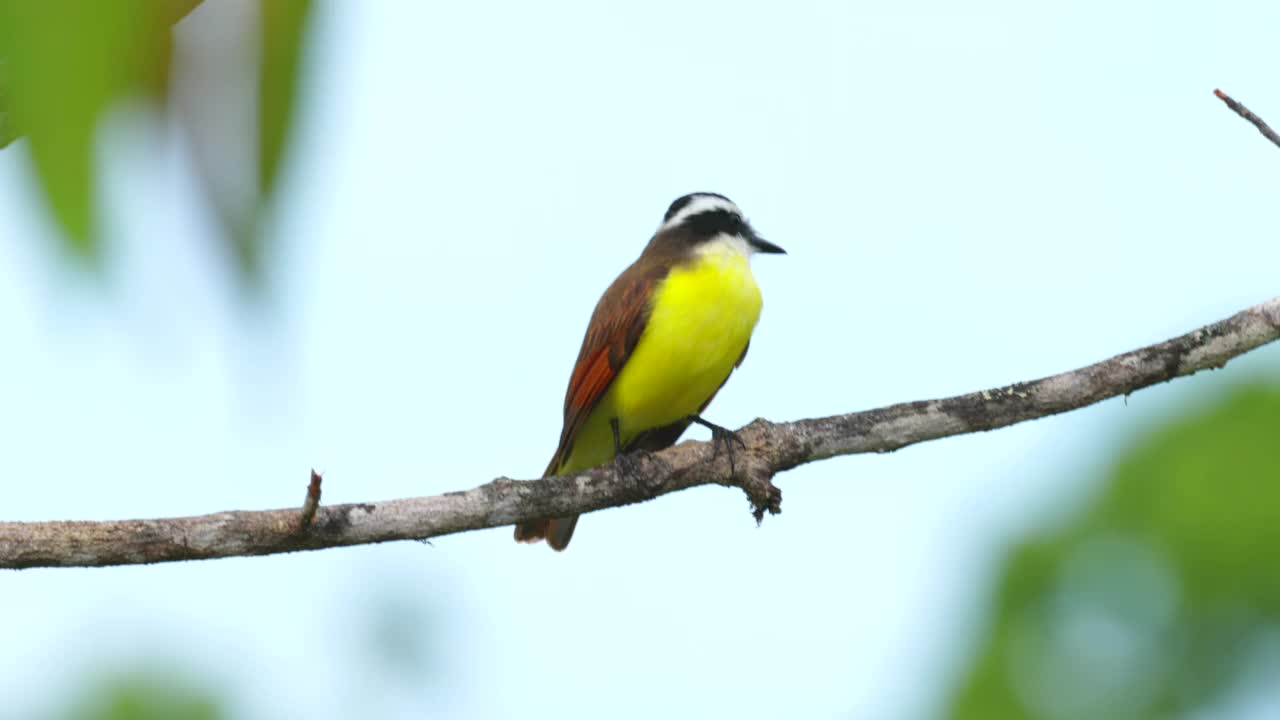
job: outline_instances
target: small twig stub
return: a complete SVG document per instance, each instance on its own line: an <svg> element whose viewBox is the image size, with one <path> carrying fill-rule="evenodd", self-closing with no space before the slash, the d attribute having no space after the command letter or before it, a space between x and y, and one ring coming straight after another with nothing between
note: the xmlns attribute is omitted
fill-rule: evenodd
<svg viewBox="0 0 1280 720"><path fill-rule="evenodd" d="M321 498L321 486L322 476L313 469L302 508L300 518L300 528L304 529L310 526L316 515Z"/></svg>
<svg viewBox="0 0 1280 720"><path fill-rule="evenodd" d="M1215 89L1214 94L1226 104L1233 111L1256 127L1260 133L1278 147L1280 147L1280 135L1258 116L1243 105L1219 89Z"/></svg>

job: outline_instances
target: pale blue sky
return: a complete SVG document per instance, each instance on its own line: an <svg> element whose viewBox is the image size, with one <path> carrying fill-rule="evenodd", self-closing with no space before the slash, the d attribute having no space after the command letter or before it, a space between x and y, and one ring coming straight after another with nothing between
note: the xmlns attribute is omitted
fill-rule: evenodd
<svg viewBox="0 0 1280 720"><path fill-rule="evenodd" d="M755 260L766 304L748 359L708 412L720 424L814 416L978 389L1068 369L1214 321L1275 294L1280 154L1210 95L1217 86L1279 123L1277 2L856 3L440 4L384 1L327 3L315 28L309 92L281 215L274 297L265 309L238 303L176 149L147 153L129 117L111 123L105 156L112 249L105 283L85 283L50 252L52 227L24 183L24 146L0 153L0 333L0 517L17 520L163 516L297 504L312 466L325 472L325 501L369 501L472 487L497 475L535 477L554 449L565 382L593 302L639 251L672 198L695 189L727 193L788 256ZM374 696L379 717L683 717L926 717L973 634L1000 539L1079 499L1110 452L1181 404L1280 365L1272 347L1218 371L1062 417L878 456L835 459L780 476L785 512L756 529L741 494L710 487L584 518L568 553L514 545L507 529L387 546L157 567L0 573L7 618L0 661L0 718L74 687L81 669L164 653L176 667L237 689L244 717L346 717ZM426 617L427 678L386 676L359 648L368 618L387 606Z"/></svg>

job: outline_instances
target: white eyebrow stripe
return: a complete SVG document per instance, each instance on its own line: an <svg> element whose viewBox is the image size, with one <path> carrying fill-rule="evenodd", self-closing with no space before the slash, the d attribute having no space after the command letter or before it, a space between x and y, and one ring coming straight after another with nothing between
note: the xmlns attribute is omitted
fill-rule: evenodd
<svg viewBox="0 0 1280 720"><path fill-rule="evenodd" d="M704 212L716 210L725 210L742 217L741 210L732 202L724 198L710 195L697 196L688 204L675 214L672 218L661 225L659 230L666 230L677 226L690 217Z"/></svg>

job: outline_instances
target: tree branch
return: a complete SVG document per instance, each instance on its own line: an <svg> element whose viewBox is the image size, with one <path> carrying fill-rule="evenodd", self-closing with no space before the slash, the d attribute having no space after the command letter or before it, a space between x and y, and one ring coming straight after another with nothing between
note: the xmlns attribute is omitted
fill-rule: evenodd
<svg viewBox="0 0 1280 720"><path fill-rule="evenodd" d="M1215 89L1214 94L1221 100L1233 111L1241 117L1255 126L1261 134L1280 148L1280 136L1259 117L1242 104L1235 100L1219 89Z"/></svg>
<svg viewBox="0 0 1280 720"><path fill-rule="evenodd" d="M710 443L690 441L640 459L639 472L624 477L611 465L568 476L522 481L501 478L469 490L419 498L318 507L308 523L300 523L298 507L263 511L236 511L184 518L87 522L0 522L0 568L103 566L256 555L434 537L471 530L512 525L519 521L581 513L638 502L699 485L716 484L745 489L758 517L780 511L781 494L771 483L774 474L829 457L870 452L886 452L924 441L992 429L1072 410L1205 369L1223 367L1228 360L1280 338L1280 301L1278 297L1190 333L1059 375L944 399L905 403L861 412L781 423L758 419L739 431L746 447L735 452L736 477L731 477L726 456L715 457Z"/></svg>

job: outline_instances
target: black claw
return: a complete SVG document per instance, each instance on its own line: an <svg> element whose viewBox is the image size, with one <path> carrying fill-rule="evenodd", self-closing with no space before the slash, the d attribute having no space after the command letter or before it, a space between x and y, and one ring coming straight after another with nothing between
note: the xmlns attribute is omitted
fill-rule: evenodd
<svg viewBox="0 0 1280 720"><path fill-rule="evenodd" d="M620 440L619 422L617 417L609 419L611 430L615 456L619 456L623 455Z"/></svg>
<svg viewBox="0 0 1280 720"><path fill-rule="evenodd" d="M745 452L747 448L745 441L735 432L729 429L707 421L699 416L695 415L689 417L690 421L707 428L712 432L713 452L713 460L718 457L722 445L727 453L731 472L731 476L736 474L733 444L737 443Z"/></svg>
<svg viewBox="0 0 1280 720"><path fill-rule="evenodd" d="M620 474L627 479L633 481L641 480L641 462L638 453L629 453L616 456L616 461Z"/></svg>
<svg viewBox="0 0 1280 720"><path fill-rule="evenodd" d="M643 450L633 450L629 452L624 452L621 446L618 418L611 418L610 423L613 439L616 464L622 477L634 482L641 482L648 485L647 479L642 471L642 458L649 453Z"/></svg>

